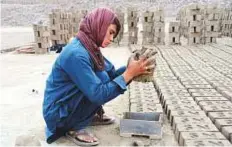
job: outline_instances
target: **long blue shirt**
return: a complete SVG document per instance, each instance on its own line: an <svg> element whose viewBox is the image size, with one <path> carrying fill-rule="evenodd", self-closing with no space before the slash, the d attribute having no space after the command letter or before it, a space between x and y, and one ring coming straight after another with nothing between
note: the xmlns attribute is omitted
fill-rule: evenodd
<svg viewBox="0 0 232 147"><path fill-rule="evenodd" d="M94 65L88 52L81 43L78 39L74 39L71 43L66 46L57 58L52 68L52 70L46 82L46 86L43 105L43 114L46 124L46 137L48 138L56 133L57 122L63 118L67 117L73 110L75 105L79 103L83 99L87 99L92 102L100 106L111 100L115 98L126 90L126 83L124 79L121 74L125 71L125 66L117 70L115 70L114 66L105 58L105 71L94 71Z"/></svg>

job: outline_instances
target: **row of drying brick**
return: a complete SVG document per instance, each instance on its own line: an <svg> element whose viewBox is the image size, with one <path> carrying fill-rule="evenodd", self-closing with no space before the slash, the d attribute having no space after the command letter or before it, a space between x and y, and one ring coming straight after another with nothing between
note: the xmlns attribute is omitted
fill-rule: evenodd
<svg viewBox="0 0 232 147"><path fill-rule="evenodd" d="M201 84L210 84L212 88L213 88L217 91L222 95L232 101L232 63L229 62L229 54L227 59L222 57L224 56L220 56L226 52L221 51L216 48L208 46L200 47L194 47L192 46L187 49L183 47L173 47L174 50L192 67L193 72L196 72L194 73L201 76L193 77L198 81L200 77L201 79ZM180 79L183 81L182 74ZM206 49L206 47L208 47L211 49ZM206 50L211 50L211 52L210 52ZM222 58L226 60L224 62ZM217 56L216 54L217 51Z"/></svg>
<svg viewBox="0 0 232 147"><path fill-rule="evenodd" d="M147 82L145 83L133 81L130 85L129 88L129 96L130 112L163 112L157 93L152 82Z"/></svg>
<svg viewBox="0 0 232 147"><path fill-rule="evenodd" d="M207 95L212 95L218 92L212 90L214 89L209 90L205 94L203 90L202 90L197 80L193 81L185 81L183 85L180 81L173 73L173 69L170 70L169 66L165 65L165 60L157 60L163 63L158 63L158 67L161 65L160 71L157 67L157 74L155 78L157 79L155 84L159 90L159 95L165 111L170 121L174 131L176 137L180 145L192 146L193 145L200 145L204 146L213 145L232 145L228 141L218 130L209 118L207 117L205 112L200 109L203 108L207 113L207 109L211 111L212 106L209 107L203 104L212 99ZM175 59L179 56L167 56ZM190 88L185 88L184 84L189 86ZM197 84L199 86L192 87L190 86ZM206 95L208 99L204 99ZM229 101L224 98L227 102ZM222 132L225 134L227 132ZM159 73L161 70L161 74Z"/></svg>
<svg viewBox="0 0 232 147"><path fill-rule="evenodd" d="M191 66L196 69L200 76L201 74L202 76L202 71L205 71L204 79L205 80L199 81L198 82L200 83L194 83L197 84L203 84L201 85L197 86L202 88L200 93L207 93L206 95L204 94L205 97L198 97L196 94L194 98L196 100L201 107L215 124L218 129L231 141L232 141L231 135L232 133L232 103L228 100L231 100L231 89L232 84L231 80L221 73L220 72L221 68L217 63L212 69L209 65L209 67L201 68L200 69L194 66ZM189 59L188 57L184 57L184 51L183 48L179 54L182 58L187 60ZM198 64L194 58L194 62L187 62L190 64L194 64L194 63ZM214 58L214 56L208 54L209 58L209 59ZM208 74L213 72L212 76L213 74L214 79L213 79L209 77L213 77ZM189 93L196 92L196 90L194 91L189 89ZM222 91L228 88L230 91ZM194 47L189 47L188 50L192 50L190 49ZM220 69L217 72L216 69ZM200 53L199 55L198 53L198 58L200 55ZM205 85L208 83L210 85ZM200 100L205 100L201 102ZM220 52L217 53L220 55ZM202 50L201 54L203 54ZM231 66L230 63L229 66ZM203 56L206 57L208 56Z"/></svg>

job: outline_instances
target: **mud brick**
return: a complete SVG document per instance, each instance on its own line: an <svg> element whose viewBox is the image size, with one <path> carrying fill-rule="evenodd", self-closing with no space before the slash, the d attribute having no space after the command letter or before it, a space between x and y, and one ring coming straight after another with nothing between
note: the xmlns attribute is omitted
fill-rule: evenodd
<svg viewBox="0 0 232 147"><path fill-rule="evenodd" d="M175 129L174 131L176 139L179 141L180 136L180 132L218 132L218 130L215 126L215 125L212 124L212 122L207 124L206 123L204 124L177 124Z"/></svg>
<svg viewBox="0 0 232 147"><path fill-rule="evenodd" d="M198 92L203 93L201 92L208 93L219 93L214 89L189 89L188 91L192 93Z"/></svg>
<svg viewBox="0 0 232 147"><path fill-rule="evenodd" d="M185 92L187 92L187 90L183 87L167 86L163 87L161 87L161 91L164 93L171 93L180 91Z"/></svg>
<svg viewBox="0 0 232 147"><path fill-rule="evenodd" d="M189 105L191 104L184 105L183 104L181 105L167 105L167 116L170 120L172 116L172 111L179 110L199 110L200 112L201 109L196 103L194 104Z"/></svg>
<svg viewBox="0 0 232 147"><path fill-rule="evenodd" d="M212 89L213 87L211 85L207 84L205 85L186 85L184 86L188 89Z"/></svg>
<svg viewBox="0 0 232 147"><path fill-rule="evenodd" d="M228 126L232 126L232 119L216 119L215 124L218 129L221 130L222 127Z"/></svg>
<svg viewBox="0 0 232 147"><path fill-rule="evenodd" d="M145 105L143 108L143 112L162 112L163 114L163 110L161 104L157 104L153 105L152 106L150 105Z"/></svg>
<svg viewBox="0 0 232 147"><path fill-rule="evenodd" d="M157 97L157 95L156 91L143 91L142 93L143 97Z"/></svg>
<svg viewBox="0 0 232 147"><path fill-rule="evenodd" d="M169 100L165 101L164 106L165 113L169 114L167 113L170 113L168 111L169 109L167 108L172 107L170 108L175 107L184 106L182 105L187 106L197 106L196 102L193 100L188 101L184 100L180 100L172 99L174 100Z"/></svg>
<svg viewBox="0 0 232 147"><path fill-rule="evenodd" d="M181 92L183 93L162 93L162 96L166 96L171 97L169 96L182 97L190 97L191 95L190 94L186 92Z"/></svg>
<svg viewBox="0 0 232 147"><path fill-rule="evenodd" d="M188 97L176 96L167 96L169 97L164 97L161 99L161 103L164 105L165 104L167 100L175 100L179 101L184 100L192 101L194 99L192 97L186 96Z"/></svg>
<svg viewBox="0 0 232 147"><path fill-rule="evenodd" d="M151 99L144 99L141 101L149 104L159 104L160 102L158 98L155 98Z"/></svg>
<svg viewBox="0 0 232 147"><path fill-rule="evenodd" d="M146 86L148 87L142 87L141 89L144 91L149 91L147 92L153 91L151 92L156 91L153 85L151 86L153 87Z"/></svg>
<svg viewBox="0 0 232 147"><path fill-rule="evenodd" d="M222 146L231 146L231 143L227 140L211 139L206 139L208 140L204 139L201 139L197 140L187 140L184 142L184 146L217 146L215 147Z"/></svg>
<svg viewBox="0 0 232 147"><path fill-rule="evenodd" d="M209 83L205 81L185 81L181 83L183 83L183 85L207 85Z"/></svg>
<svg viewBox="0 0 232 147"><path fill-rule="evenodd" d="M142 95L145 97L151 97L149 96L157 97L157 94L155 90L151 90L149 91L142 91Z"/></svg>
<svg viewBox="0 0 232 147"><path fill-rule="evenodd" d="M199 116L197 117L175 117L173 118L173 122L172 127L174 131L175 129L177 124L193 124L191 123L196 124L208 124L213 122L207 117L203 116Z"/></svg>
<svg viewBox="0 0 232 147"><path fill-rule="evenodd" d="M184 87L180 89L176 89L172 87L172 89L165 89L161 91L164 92L171 93L176 92L182 92L186 93L187 91Z"/></svg>
<svg viewBox="0 0 232 147"><path fill-rule="evenodd" d="M147 96L157 96L156 88L155 90L154 88L150 90L146 90L142 89L144 95Z"/></svg>
<svg viewBox="0 0 232 147"><path fill-rule="evenodd" d="M180 132L179 143L180 146L183 146L185 143L185 141L190 140L200 140L198 139L207 140L209 139L212 140L210 139L215 140L226 140L226 138L219 132Z"/></svg>
<svg viewBox="0 0 232 147"><path fill-rule="evenodd" d="M229 101L202 101L198 103L200 104L199 105L202 107L203 106L216 105L221 105L228 106L232 106L232 103Z"/></svg>
<svg viewBox="0 0 232 147"><path fill-rule="evenodd" d="M145 94L149 95L148 94L153 96L157 95L156 90L154 87L153 88L149 88L149 90L144 88L141 88L141 89L143 93L143 94L147 95Z"/></svg>
<svg viewBox="0 0 232 147"><path fill-rule="evenodd" d="M232 111L228 111L230 112L209 112L208 115L212 122L215 122L216 119L232 119Z"/></svg>
<svg viewBox="0 0 232 147"><path fill-rule="evenodd" d="M222 127L222 134L229 140L230 140L231 143L232 141L232 126L224 126L226 127Z"/></svg>
<svg viewBox="0 0 232 147"><path fill-rule="evenodd" d="M207 106L202 106L202 108L208 115L209 112L213 112L226 111L232 111L232 105L228 106L230 105L207 105L209 106L205 105Z"/></svg>
<svg viewBox="0 0 232 147"><path fill-rule="evenodd" d="M212 97L218 97L223 96L219 93L207 92L193 92L190 94L194 97L204 97L202 96L209 97L209 96Z"/></svg>
<svg viewBox="0 0 232 147"><path fill-rule="evenodd" d="M175 88L176 89L185 89L185 87L179 83L176 83L172 85L164 85L158 84L159 88L162 90L171 89Z"/></svg>
<svg viewBox="0 0 232 147"><path fill-rule="evenodd" d="M171 116L170 119L171 117L170 121L172 125L173 123L173 118L176 117L199 117L201 116L204 117L202 116L206 117L206 113L205 115L204 111L200 110L196 111L198 110L175 110L174 112L174 110L170 113L173 113L169 116Z"/></svg>
<svg viewBox="0 0 232 147"><path fill-rule="evenodd" d="M182 86L180 82L176 80L172 80L167 82L159 83L160 87L162 84L163 86L173 86L173 85L176 85L176 86ZM157 82L159 82L157 81ZM158 80L158 79L157 79Z"/></svg>
<svg viewBox="0 0 232 147"><path fill-rule="evenodd" d="M228 101L228 99L224 97L195 97L195 101L199 104L199 102L204 101Z"/></svg>
<svg viewBox="0 0 232 147"><path fill-rule="evenodd" d="M190 105L194 105L197 103L193 100L178 100L175 99L171 100L166 100L164 103L164 109L167 114L167 105L184 105L182 104L187 105L189 104Z"/></svg>

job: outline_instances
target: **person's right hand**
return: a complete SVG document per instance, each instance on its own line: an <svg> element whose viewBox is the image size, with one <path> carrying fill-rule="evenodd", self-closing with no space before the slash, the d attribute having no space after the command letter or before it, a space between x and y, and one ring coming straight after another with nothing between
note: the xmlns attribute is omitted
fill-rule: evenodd
<svg viewBox="0 0 232 147"><path fill-rule="evenodd" d="M133 56L129 61L128 64L126 71L123 74L123 76L126 82L128 82L134 78L134 77L144 74L151 74L151 72L147 71L151 69L152 69L154 65L149 65L149 60L145 58L144 57L136 61L134 58Z"/></svg>

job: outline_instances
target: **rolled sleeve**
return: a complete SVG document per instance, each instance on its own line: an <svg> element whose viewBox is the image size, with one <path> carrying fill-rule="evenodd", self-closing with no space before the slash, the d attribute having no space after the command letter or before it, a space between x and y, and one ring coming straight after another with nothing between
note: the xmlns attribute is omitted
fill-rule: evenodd
<svg viewBox="0 0 232 147"><path fill-rule="evenodd" d="M120 67L120 68L116 70L116 75L118 75L118 76L124 73L126 69L126 66L124 66Z"/></svg>
<svg viewBox="0 0 232 147"><path fill-rule="evenodd" d="M120 88L124 91L127 89L126 84L126 83L123 76L120 76L116 77L113 81L118 85L119 85Z"/></svg>

